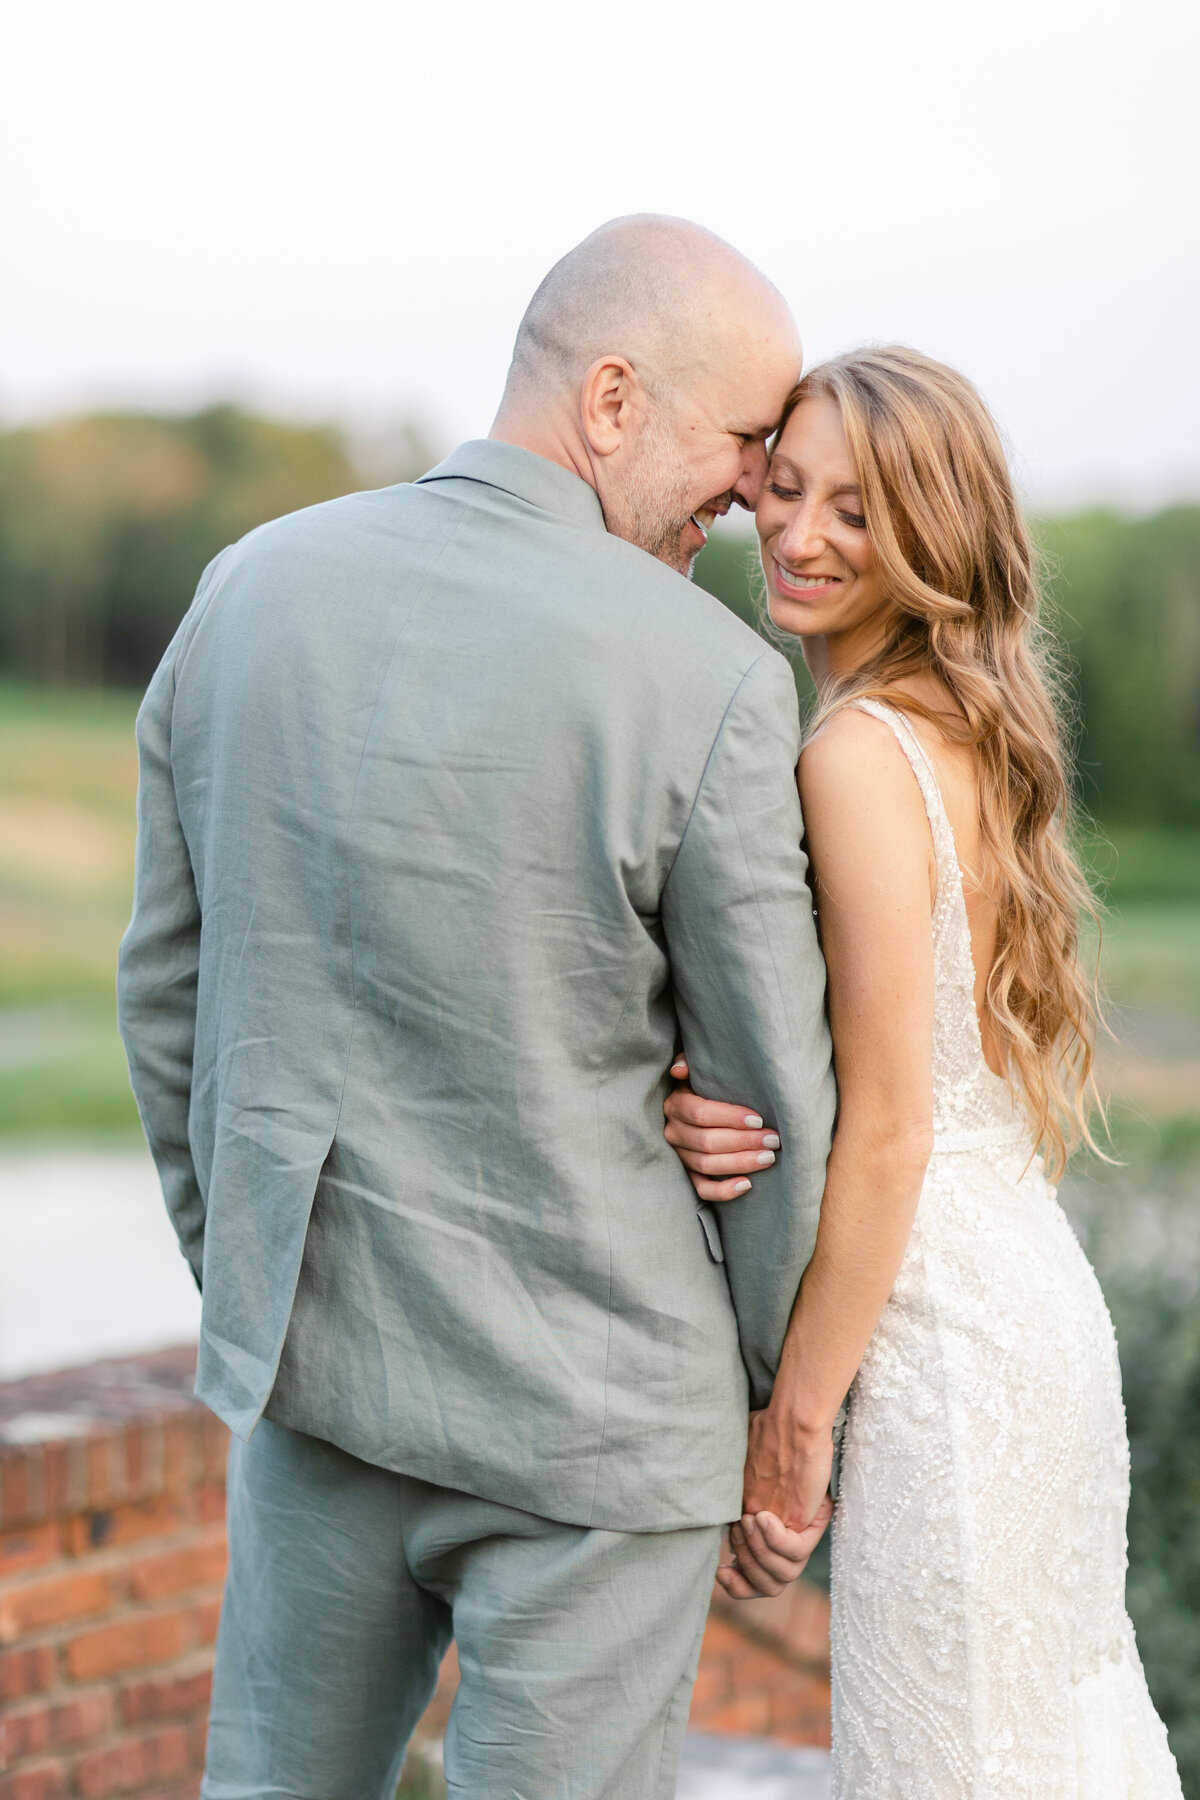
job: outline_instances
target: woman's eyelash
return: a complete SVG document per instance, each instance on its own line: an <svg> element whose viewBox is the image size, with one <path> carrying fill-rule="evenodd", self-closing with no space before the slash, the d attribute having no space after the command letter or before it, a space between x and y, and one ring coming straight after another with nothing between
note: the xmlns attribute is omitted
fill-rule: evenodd
<svg viewBox="0 0 1200 1800"><path fill-rule="evenodd" d="M770 491L778 497L788 501L800 499L803 495L801 490L783 487L779 482L772 480L768 484ZM855 529L865 529L866 523L865 516L839 509L838 516L847 524Z"/></svg>

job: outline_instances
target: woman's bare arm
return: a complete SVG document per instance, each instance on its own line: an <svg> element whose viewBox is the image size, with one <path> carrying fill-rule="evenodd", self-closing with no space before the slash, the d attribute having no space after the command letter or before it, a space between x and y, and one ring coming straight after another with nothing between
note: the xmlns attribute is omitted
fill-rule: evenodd
<svg viewBox="0 0 1200 1800"><path fill-rule="evenodd" d="M858 712L842 712L810 742L801 760L800 781L829 978L829 1002L840 1103L814 1255L800 1286L769 1407L752 1416L741 1530L734 1528L739 1567L720 1574L732 1594L778 1590L786 1560L770 1550L753 1516L768 1513L794 1533L811 1531L827 1489L832 1453L831 1428L900 1269L931 1147L933 974L931 930L932 844L921 796L906 760L886 726ZM712 1130L694 1121L703 1114L683 1092L668 1110L677 1129ZM677 1145L686 1163L706 1154ZM757 1573L774 1585L756 1586Z"/></svg>

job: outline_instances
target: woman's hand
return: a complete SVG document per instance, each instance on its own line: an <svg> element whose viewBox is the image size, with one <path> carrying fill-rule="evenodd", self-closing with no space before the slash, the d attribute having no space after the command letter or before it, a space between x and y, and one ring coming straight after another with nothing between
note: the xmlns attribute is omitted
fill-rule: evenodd
<svg viewBox="0 0 1200 1800"><path fill-rule="evenodd" d="M765 1409L750 1413L744 1476L743 1509L745 1514L772 1513L794 1532L807 1529L816 1518L828 1492L833 1460L832 1425L809 1425L787 1409L786 1398L777 1393Z"/></svg>
<svg viewBox="0 0 1200 1800"><path fill-rule="evenodd" d="M738 1600L775 1595L801 1574L832 1515L833 1503L828 1492L833 1453L831 1428L811 1429L778 1408L770 1407L750 1414L742 1518L730 1528L733 1562L719 1568L717 1578L724 1591Z"/></svg>
<svg viewBox="0 0 1200 1800"><path fill-rule="evenodd" d="M689 1067L681 1056L671 1067L671 1075L682 1084L664 1100L665 1136L686 1167L698 1196L706 1202L732 1200L747 1192L752 1184L746 1177L774 1164L780 1144L779 1135L764 1128L764 1119L740 1106L701 1099L688 1086Z"/></svg>

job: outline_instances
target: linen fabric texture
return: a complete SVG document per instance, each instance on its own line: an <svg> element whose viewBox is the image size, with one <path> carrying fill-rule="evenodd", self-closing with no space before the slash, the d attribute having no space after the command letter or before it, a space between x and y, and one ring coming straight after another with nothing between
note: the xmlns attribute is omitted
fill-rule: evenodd
<svg viewBox="0 0 1200 1800"><path fill-rule="evenodd" d="M659 1534L610 1532L554 1522L367 1464L324 1442L264 1421L248 1444L232 1442L229 1478L230 1563L217 1652L203 1800L393 1800L408 1739L430 1698L453 1631L461 1674L443 1750L448 1792L466 1800L672 1800L719 1542L715 1525Z"/></svg>
<svg viewBox="0 0 1200 1800"><path fill-rule="evenodd" d="M815 1230L835 1101L797 788L798 712L788 664L714 599L641 550L607 533L596 492L570 472L512 445L468 443L419 483L353 495L262 526L210 564L139 712L139 826L134 914L120 952L119 1013L135 1093L181 1246L204 1292L197 1392L243 1438L263 1414L382 1467L564 1523L626 1531L674 1530L726 1520L739 1511L747 1400L764 1405ZM782 1136L783 1151L744 1199L705 1216L661 1130L667 1068L682 1045L698 1091L751 1103Z"/></svg>

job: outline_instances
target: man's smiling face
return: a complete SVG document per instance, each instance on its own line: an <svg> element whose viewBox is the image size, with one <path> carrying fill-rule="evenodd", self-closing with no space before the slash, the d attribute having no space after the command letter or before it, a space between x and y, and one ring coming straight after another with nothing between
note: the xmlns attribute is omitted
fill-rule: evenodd
<svg viewBox="0 0 1200 1800"><path fill-rule="evenodd" d="M652 401L617 494L605 495L608 528L688 576L714 519L737 505L753 511L767 475L766 445L799 372L803 353L793 324L782 302L743 293L730 297L730 318L713 335L706 357L671 394Z"/></svg>

